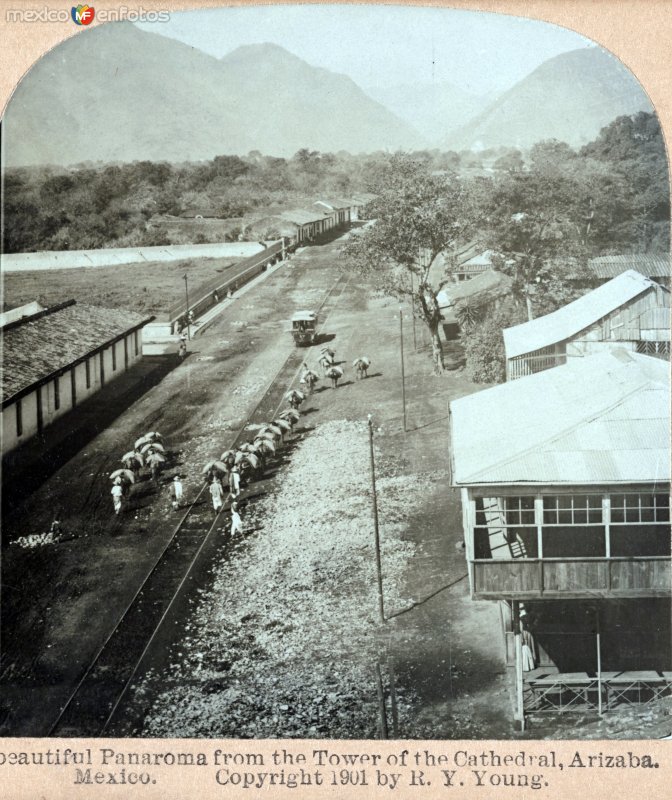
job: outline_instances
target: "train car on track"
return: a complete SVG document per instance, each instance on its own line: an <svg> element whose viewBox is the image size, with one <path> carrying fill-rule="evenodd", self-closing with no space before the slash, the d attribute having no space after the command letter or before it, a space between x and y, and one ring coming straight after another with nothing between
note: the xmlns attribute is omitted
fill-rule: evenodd
<svg viewBox="0 0 672 800"><path fill-rule="evenodd" d="M297 311L292 318L292 334L295 344L304 346L312 344L315 339L318 320L317 312L305 311Z"/></svg>

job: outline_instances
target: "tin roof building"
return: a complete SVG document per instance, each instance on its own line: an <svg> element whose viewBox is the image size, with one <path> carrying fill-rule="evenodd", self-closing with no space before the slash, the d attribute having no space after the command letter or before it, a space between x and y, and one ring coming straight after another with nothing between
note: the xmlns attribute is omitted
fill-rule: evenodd
<svg viewBox="0 0 672 800"><path fill-rule="evenodd" d="M667 362L620 348L570 360L564 365L481 391L450 403L452 483L461 490L465 549L472 599L500 601L508 663L516 666L516 715L523 721L526 711L601 710L626 702L646 702L672 690L672 673L667 672L672 655L669 631L671 583L670 532L670 374ZM522 656L523 641L530 651Z"/></svg>
<svg viewBox="0 0 672 800"><path fill-rule="evenodd" d="M635 270L628 270L554 312L503 331L507 365L507 381L544 370L566 362L569 357L586 355L614 345L650 355L669 358L670 348L670 295L668 290Z"/></svg>
<svg viewBox="0 0 672 800"><path fill-rule="evenodd" d="M634 270L662 285L669 287L671 275L670 254L631 254L629 255L613 255L596 257L589 261L589 268L599 280L610 280L628 270Z"/></svg>

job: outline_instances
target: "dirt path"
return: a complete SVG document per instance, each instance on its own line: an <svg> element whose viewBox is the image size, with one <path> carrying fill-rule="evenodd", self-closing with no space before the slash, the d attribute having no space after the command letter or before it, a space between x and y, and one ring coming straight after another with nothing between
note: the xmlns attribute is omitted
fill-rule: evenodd
<svg viewBox="0 0 672 800"><path fill-rule="evenodd" d="M448 400L477 389L457 374L434 378L426 351L406 352L408 409L407 432L402 431L398 306L382 299L365 300L368 289L353 282L329 320L328 331L345 376L335 391L322 382L308 402L307 431L300 436L277 476L246 508L248 536L222 549L210 583L194 596L194 612L177 627L174 646L140 688L136 699L147 708L143 736L239 736L376 737L378 710L373 670L379 662L386 685L393 666L399 709L399 736L445 738L511 736L510 705L496 606L468 600L463 551L456 548L462 537L459 499L449 486L447 415ZM366 418L372 412L374 420L386 612L390 622L380 625L375 574ZM356 382L350 362L360 354L373 359L369 378Z"/></svg>
<svg viewBox="0 0 672 800"><path fill-rule="evenodd" d="M47 531L57 509L69 540L30 551L12 544L3 554L3 704L1 733L16 735L41 735L46 721L54 717L69 688L134 593L140 580L172 534L176 520L168 501L168 474L158 489L146 480L134 487L128 512L119 520L113 516L108 475L121 454L146 430L160 430L174 457L172 468L184 476L185 494L192 497L200 487L202 465L207 458L221 454L294 346L286 329L288 316L295 307L317 305L338 276L331 246L313 249L270 277L256 292L231 305L200 339L194 340L188 360L119 417L2 521L9 538Z"/></svg>
<svg viewBox="0 0 672 800"><path fill-rule="evenodd" d="M478 389L457 373L435 378L418 326L418 352L413 352L410 319L405 324L407 431L403 432L400 382L398 304L377 298L351 278L326 326L346 376L335 391L323 380L304 406L303 433L281 458L279 471L248 492L247 536L228 547L223 519L221 553L209 576L190 598L194 611L163 635L167 647L158 681L167 692L159 698L150 676L139 699L147 713L146 735L314 736L375 737L377 713L374 667L380 661L385 684L395 671L401 736L448 738L511 735L510 708L495 605L468 600L461 540L460 500L449 486L447 416L449 400ZM335 246L310 249L233 306L193 346L191 356L51 478L9 522L14 533L47 529L53 504L68 496L65 526L77 539L31 552L11 547L2 569L6 582L17 587L5 620L7 713L2 731L26 735L40 732L135 588L151 559L162 549L175 523L165 483L158 493L145 482L135 489L132 510L121 522L112 518L107 473L117 454L146 429L159 429L173 451L189 497L199 489L202 463L225 450L293 345L285 328L293 308L316 306L336 277ZM375 578L366 417L373 414L387 623L379 623ZM368 379L356 382L350 362L361 354L373 359ZM311 348L305 356L312 367L320 348Z"/></svg>

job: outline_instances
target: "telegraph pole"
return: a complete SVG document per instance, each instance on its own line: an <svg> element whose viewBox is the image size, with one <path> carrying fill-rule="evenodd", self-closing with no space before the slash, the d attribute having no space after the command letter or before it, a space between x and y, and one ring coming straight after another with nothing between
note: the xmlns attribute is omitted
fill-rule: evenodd
<svg viewBox="0 0 672 800"><path fill-rule="evenodd" d="M371 484L372 490L373 508L374 530L378 591L380 620L385 624L384 601L383 590L379 527L375 473L375 462L374 455L372 415L368 414L368 420L370 455Z"/></svg>
<svg viewBox="0 0 672 800"><path fill-rule="evenodd" d="M413 333L413 337L414 351L417 351L416 321L415 317L414 308L414 287L413 272L411 272L411 307L412 317Z"/></svg>
<svg viewBox="0 0 672 800"><path fill-rule="evenodd" d="M407 429L406 410L405 385L404 349L403 330L403 310L400 305L399 311L400 335L401 372L402 396L403 418L403 430L405 433Z"/></svg>
<svg viewBox="0 0 672 800"><path fill-rule="evenodd" d="M183 277L185 283L186 305L187 334L189 341L191 337L190 334L190 311L189 306L188 283L188 277L186 272Z"/></svg>

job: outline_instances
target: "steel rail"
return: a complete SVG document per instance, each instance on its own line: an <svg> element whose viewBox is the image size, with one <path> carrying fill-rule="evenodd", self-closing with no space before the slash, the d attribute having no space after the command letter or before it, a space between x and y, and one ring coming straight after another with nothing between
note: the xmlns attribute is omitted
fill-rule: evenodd
<svg viewBox="0 0 672 800"><path fill-rule="evenodd" d="M48 730L47 736L54 736L65 716L82 691L85 684L97 666L110 643L138 603L141 595L160 566L164 563L171 548L176 542L179 534L194 511L206 489L208 484L204 484L178 523L169 539L108 635L97 651ZM187 569L155 626L139 657L135 659L132 671L112 705L102 727L98 729L99 737L107 730L124 698L128 692L139 669L152 646L170 611L193 571L196 564L218 521L217 516L209 526ZM297 359L297 351L293 349L273 377L244 424L239 430L233 440L232 449L245 437L247 426L271 393L278 388L276 385L291 362ZM340 288L337 298L341 296L350 280L343 275L340 275L332 285L317 309L318 314L333 296L336 289ZM289 388L295 382L301 368L300 362L289 382ZM276 408L276 413L285 401L281 401ZM329 316L319 326L322 330Z"/></svg>

